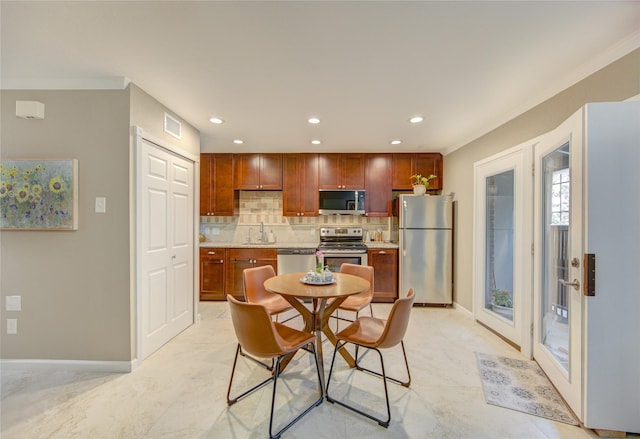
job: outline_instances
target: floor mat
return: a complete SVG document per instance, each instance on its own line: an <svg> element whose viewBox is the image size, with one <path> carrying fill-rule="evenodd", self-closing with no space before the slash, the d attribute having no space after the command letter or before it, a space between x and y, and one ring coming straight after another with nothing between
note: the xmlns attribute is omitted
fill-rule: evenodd
<svg viewBox="0 0 640 439"><path fill-rule="evenodd" d="M486 403L507 408L573 425L580 425L551 383L535 361L521 360L476 352Z"/></svg>

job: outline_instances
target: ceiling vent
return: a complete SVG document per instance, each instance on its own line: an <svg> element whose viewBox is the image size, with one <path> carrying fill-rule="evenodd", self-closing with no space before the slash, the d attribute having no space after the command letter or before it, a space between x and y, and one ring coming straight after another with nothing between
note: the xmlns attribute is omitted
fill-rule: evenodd
<svg viewBox="0 0 640 439"><path fill-rule="evenodd" d="M18 118L29 119L44 119L44 104L40 102L34 101L16 101L16 115Z"/></svg>
<svg viewBox="0 0 640 439"><path fill-rule="evenodd" d="M172 117L168 114L164 112L164 131L169 134L177 138L177 139L181 139L181 123L176 119Z"/></svg>

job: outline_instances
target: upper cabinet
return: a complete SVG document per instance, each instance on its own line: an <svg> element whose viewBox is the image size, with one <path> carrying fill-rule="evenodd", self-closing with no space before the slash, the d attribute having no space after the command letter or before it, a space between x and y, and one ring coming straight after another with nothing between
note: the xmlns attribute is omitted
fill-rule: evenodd
<svg viewBox="0 0 640 439"><path fill-rule="evenodd" d="M282 190L282 154L233 154L234 164L234 189L243 190Z"/></svg>
<svg viewBox="0 0 640 439"><path fill-rule="evenodd" d="M283 190L282 194L283 202L283 216L318 216L318 155L311 153L309 154L283 154Z"/></svg>
<svg viewBox="0 0 640 439"><path fill-rule="evenodd" d="M428 176L433 173L437 178L430 181L428 190L441 190L443 181L442 155L439 153L393 153L393 169L392 186L393 190L411 190L412 187L410 179L411 175L420 174L424 176Z"/></svg>
<svg viewBox="0 0 640 439"><path fill-rule="evenodd" d="M234 216L235 205L233 184L233 154L216 154L204 153L200 155L200 216Z"/></svg>
<svg viewBox="0 0 640 439"><path fill-rule="evenodd" d="M365 154L365 189L366 193L365 206L366 215L371 217L375 216L384 217L392 216L392 154L380 153L382 154Z"/></svg>
<svg viewBox="0 0 640 439"><path fill-rule="evenodd" d="M364 167L365 154L353 154L347 153L339 154L318 154L318 189L363 189L365 185L365 177Z"/></svg>

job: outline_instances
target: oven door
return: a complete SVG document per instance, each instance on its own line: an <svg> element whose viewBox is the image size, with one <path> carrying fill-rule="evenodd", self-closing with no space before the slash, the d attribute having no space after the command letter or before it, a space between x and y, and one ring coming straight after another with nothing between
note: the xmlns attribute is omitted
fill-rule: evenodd
<svg viewBox="0 0 640 439"><path fill-rule="evenodd" d="M324 262L331 272L340 272L340 268L343 263L349 263L359 265L368 265L367 254L366 252L364 253L352 253L330 254L324 253Z"/></svg>

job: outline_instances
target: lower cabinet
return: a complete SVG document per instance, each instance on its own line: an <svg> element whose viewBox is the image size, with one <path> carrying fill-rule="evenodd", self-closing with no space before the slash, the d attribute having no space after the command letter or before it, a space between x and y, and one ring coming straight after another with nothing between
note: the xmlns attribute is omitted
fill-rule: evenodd
<svg viewBox="0 0 640 439"><path fill-rule="evenodd" d="M227 267L226 271L225 290L226 294L231 294L237 298L244 298L243 283L243 277L242 273L244 269L265 265L272 265L277 274L277 249L236 249L232 248L226 250L226 263Z"/></svg>
<svg viewBox="0 0 640 439"><path fill-rule="evenodd" d="M223 248L200 248L199 252L200 258L200 300L226 300L225 289L224 291L225 281L225 257L226 250Z"/></svg>
<svg viewBox="0 0 640 439"><path fill-rule="evenodd" d="M398 297L398 249L370 249L368 252L368 265L374 266L374 291L373 302L394 302Z"/></svg>

